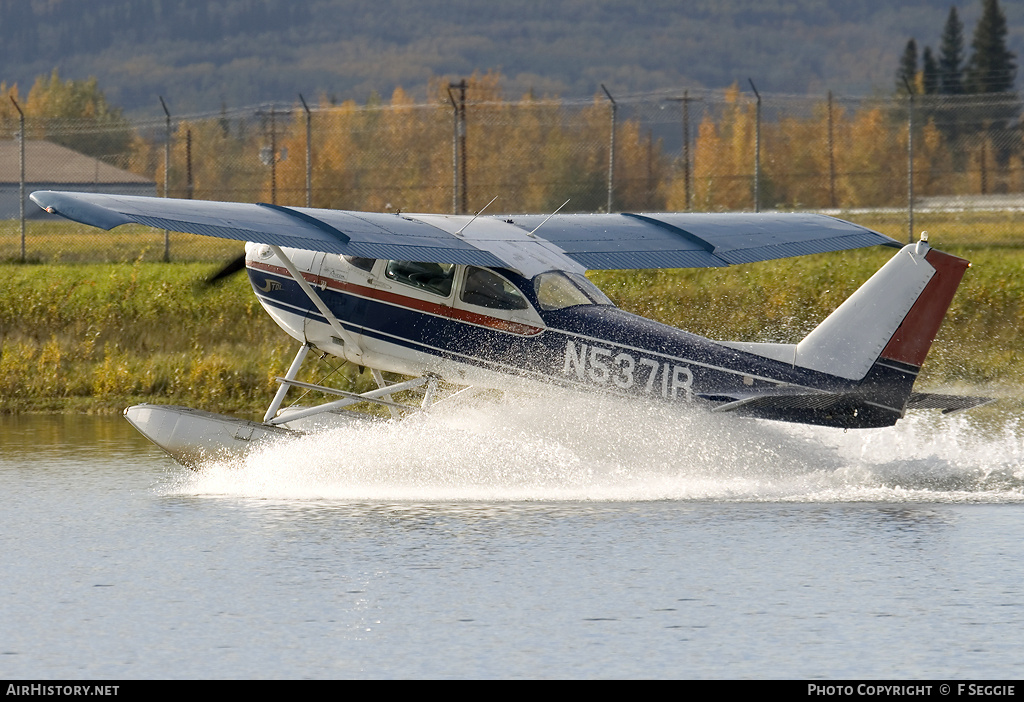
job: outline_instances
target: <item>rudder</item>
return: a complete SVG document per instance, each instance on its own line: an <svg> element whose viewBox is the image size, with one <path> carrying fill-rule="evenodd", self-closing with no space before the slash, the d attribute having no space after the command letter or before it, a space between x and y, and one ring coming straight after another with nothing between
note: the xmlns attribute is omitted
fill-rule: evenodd
<svg viewBox="0 0 1024 702"><path fill-rule="evenodd" d="M918 367L922 365L952 301L954 295L970 263L966 260L935 249L930 249L925 256L926 261L937 271L879 356L885 359L906 363Z"/></svg>

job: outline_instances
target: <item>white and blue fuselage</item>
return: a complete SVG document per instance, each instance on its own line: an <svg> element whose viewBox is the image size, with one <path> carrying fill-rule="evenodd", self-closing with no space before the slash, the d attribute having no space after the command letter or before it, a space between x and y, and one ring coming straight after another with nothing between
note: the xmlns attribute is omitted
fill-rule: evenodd
<svg viewBox="0 0 1024 702"><path fill-rule="evenodd" d="M285 253L348 334L344 339L316 307L268 246L248 244L246 265L253 289L268 313L294 338L333 355L377 369L413 375L431 373L468 386L507 387L509 375L532 380L677 402L701 402L756 416L846 427L887 426L903 415L920 366L915 355L881 351L854 377L837 363L838 373L796 361L798 346L719 343L618 309L582 275L550 270L529 278L512 270L367 259L285 249ZM904 256L924 258L930 249L914 253L909 246ZM935 251L932 258L961 261ZM914 298L907 301L908 313L921 289L915 288ZM886 330L885 347L893 332Z"/></svg>

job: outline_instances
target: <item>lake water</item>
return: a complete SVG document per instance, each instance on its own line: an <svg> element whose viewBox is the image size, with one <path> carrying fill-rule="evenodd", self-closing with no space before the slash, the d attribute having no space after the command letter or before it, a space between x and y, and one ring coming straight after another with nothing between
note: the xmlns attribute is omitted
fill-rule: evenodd
<svg viewBox="0 0 1024 702"><path fill-rule="evenodd" d="M980 416L919 414L890 429L847 433L573 397L494 406L326 433L194 472L178 466L117 417L0 417L0 678L357 678L461 677L909 678L954 679L1019 677L1024 664L1024 427L1019 420L992 412Z"/></svg>

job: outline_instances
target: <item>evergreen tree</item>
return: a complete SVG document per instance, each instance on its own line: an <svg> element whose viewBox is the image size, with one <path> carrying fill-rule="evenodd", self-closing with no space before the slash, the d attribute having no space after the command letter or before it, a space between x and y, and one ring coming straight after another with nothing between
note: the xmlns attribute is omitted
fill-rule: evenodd
<svg viewBox="0 0 1024 702"><path fill-rule="evenodd" d="M1017 125L1021 108L1020 101L1014 91L1016 72L1015 56L1006 46L1007 26L1006 19L997 0L982 0L983 12L974 33L972 43L972 53L965 72L965 87L968 93L985 93L990 95L980 113L971 118L984 131L984 139L979 146L979 159L983 159L987 148L985 142L989 142L997 164L1005 167L1011 155L1020 151L1020 131Z"/></svg>
<svg viewBox="0 0 1024 702"><path fill-rule="evenodd" d="M922 60L922 89L924 94L928 95L932 95L940 92L941 80L939 65L934 58L930 46L924 49Z"/></svg>
<svg viewBox="0 0 1024 702"><path fill-rule="evenodd" d="M946 137L954 136L948 125L947 115L942 105L947 100L939 96L941 89L941 76L939 64L934 57L930 47L925 47L922 57L922 65L921 78L919 86L920 92L929 97L921 106L922 123L931 123L931 127Z"/></svg>
<svg viewBox="0 0 1024 702"><path fill-rule="evenodd" d="M955 5L950 10L942 35L939 55L940 93L948 95L955 95L964 93L963 80L964 47L963 25L960 20Z"/></svg>
<svg viewBox="0 0 1024 702"><path fill-rule="evenodd" d="M910 85L912 90L914 88L918 71L917 45L915 40L911 37L908 41L901 57L896 77L896 86L897 92L902 92L907 90L907 85Z"/></svg>
<svg viewBox="0 0 1024 702"><path fill-rule="evenodd" d="M998 4L998 0L983 0L983 13L975 30L972 42L972 54L966 69L966 89L972 93L1004 93L1013 91L1016 75L1015 55L1006 48L1007 25L1005 16Z"/></svg>

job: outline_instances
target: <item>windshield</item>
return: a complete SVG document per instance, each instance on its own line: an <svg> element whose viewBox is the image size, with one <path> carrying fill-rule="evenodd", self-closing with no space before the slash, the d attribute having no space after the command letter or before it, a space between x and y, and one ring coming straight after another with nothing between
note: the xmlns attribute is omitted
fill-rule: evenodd
<svg viewBox="0 0 1024 702"><path fill-rule="evenodd" d="M538 302L541 308L546 311L557 310L572 306L587 305L609 305L613 304L599 289L583 276L577 274L564 272L549 272L538 275L534 280L534 287Z"/></svg>

